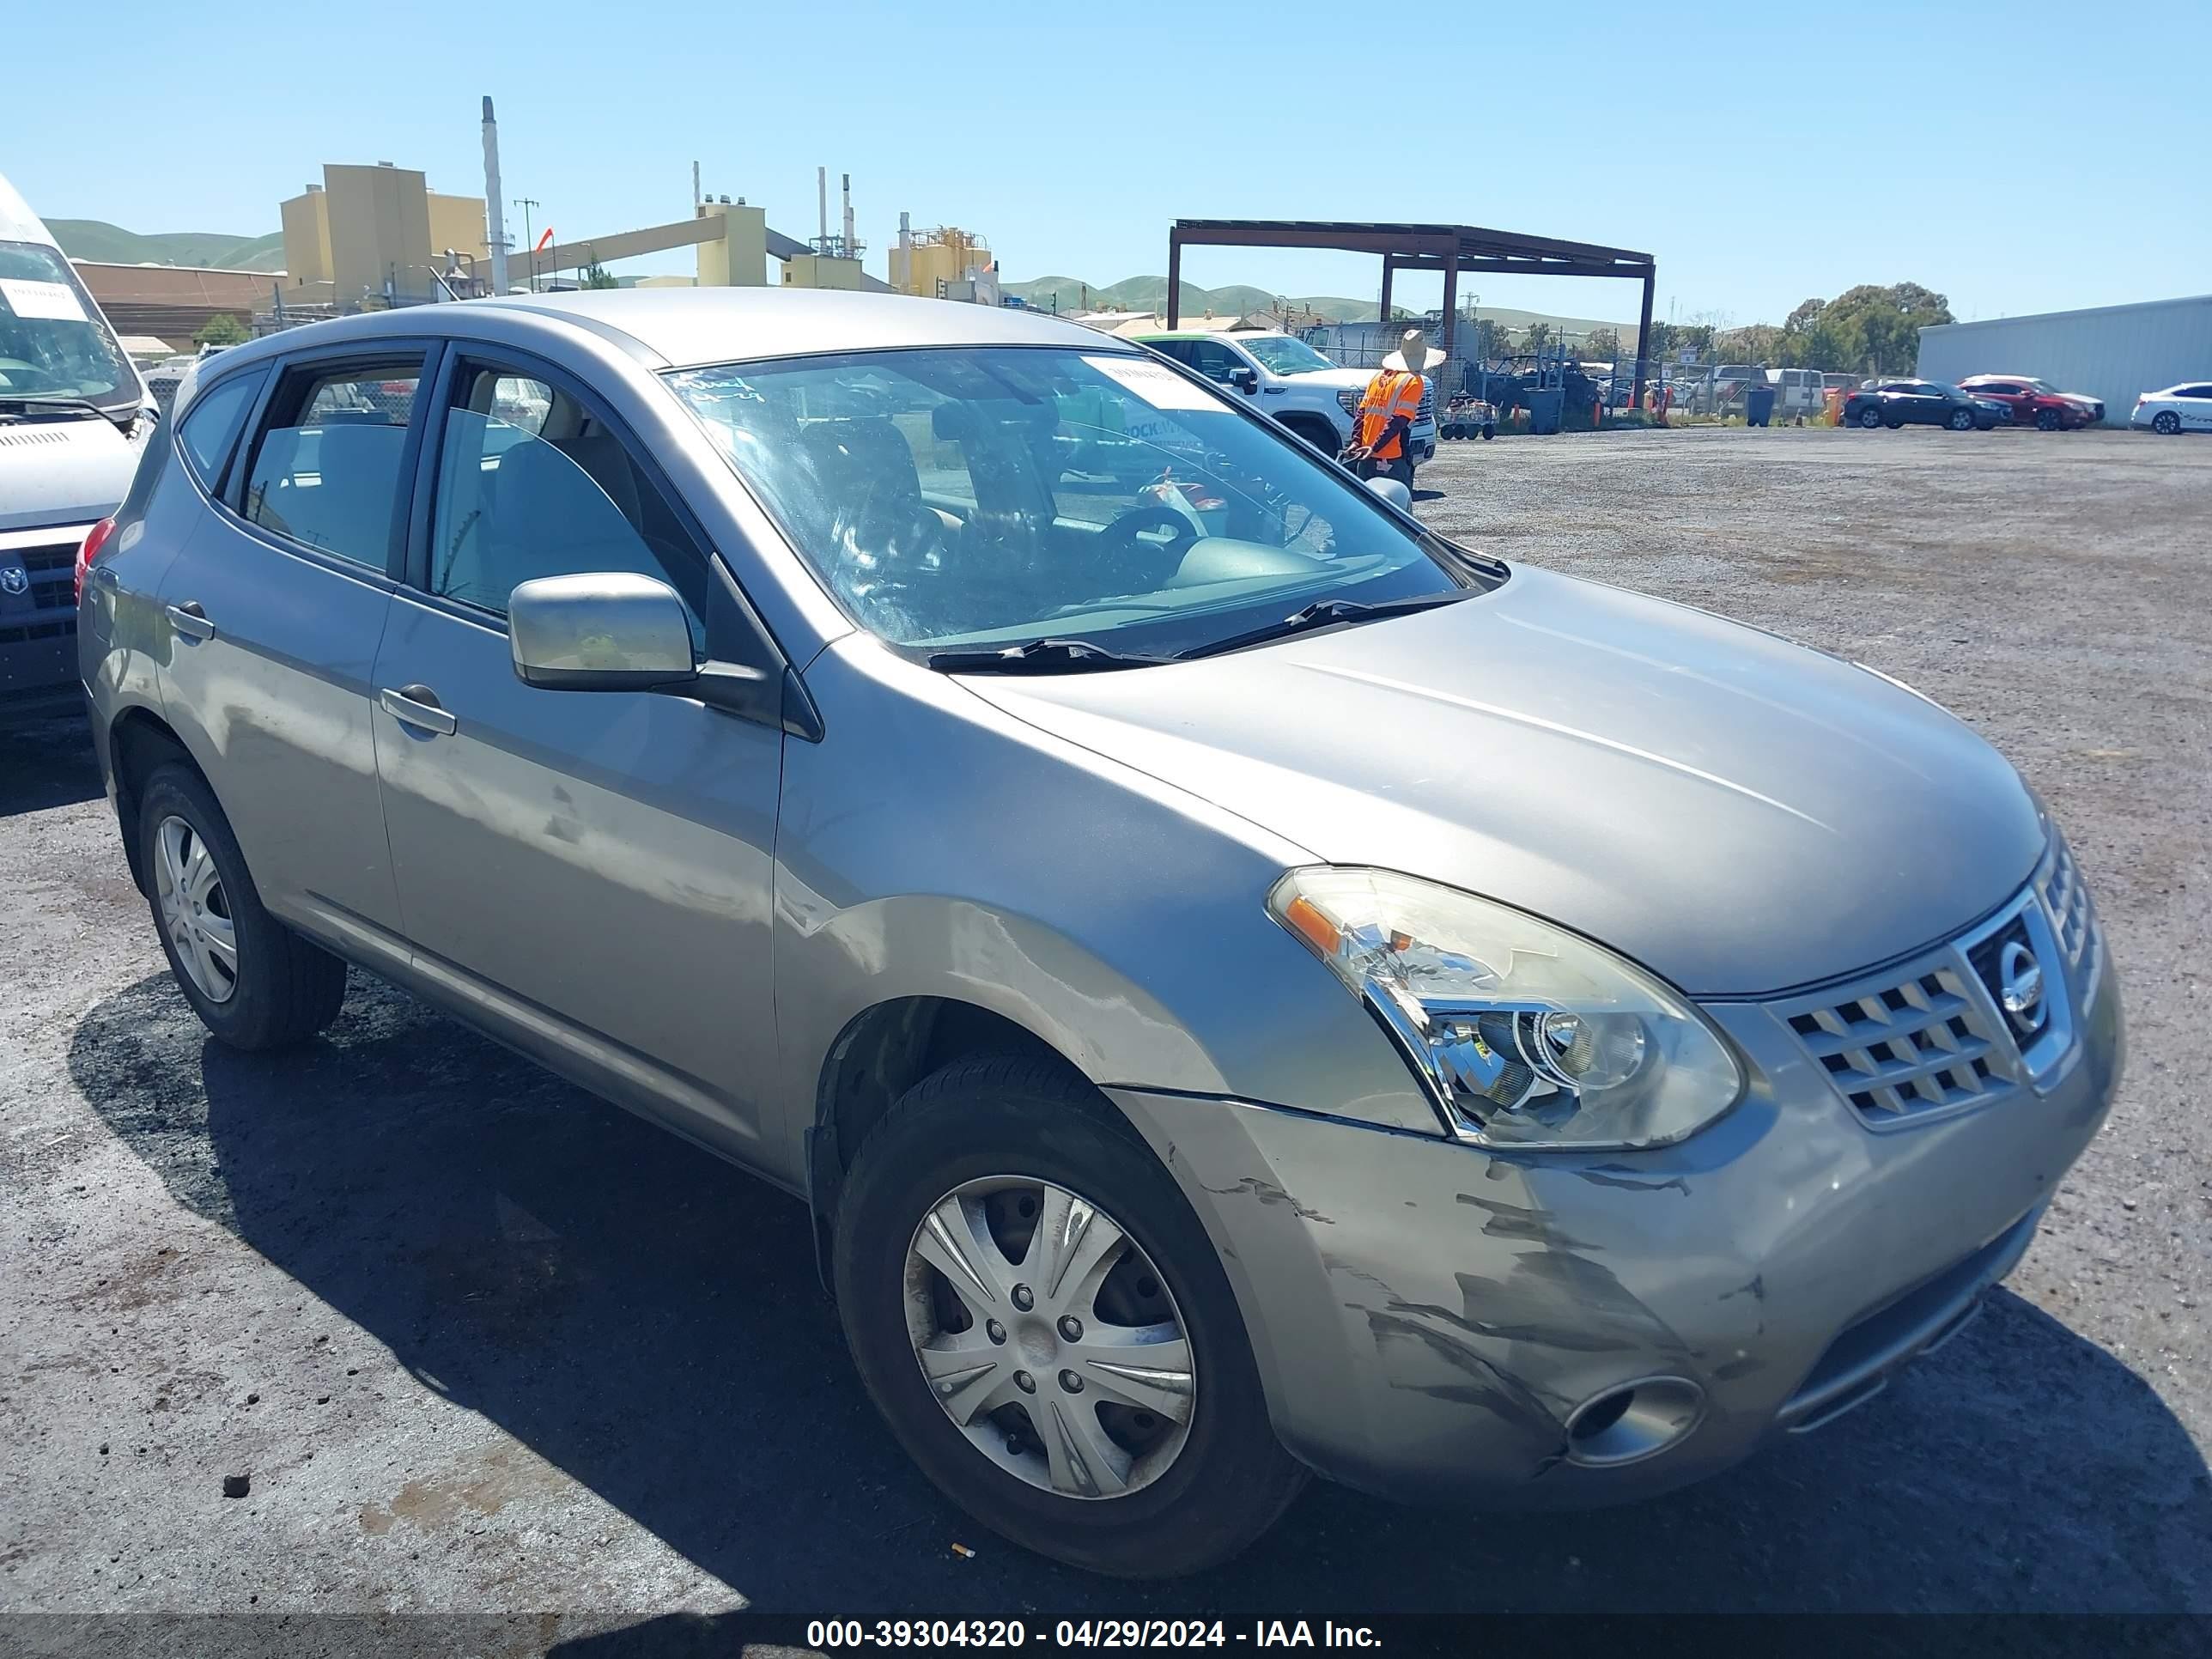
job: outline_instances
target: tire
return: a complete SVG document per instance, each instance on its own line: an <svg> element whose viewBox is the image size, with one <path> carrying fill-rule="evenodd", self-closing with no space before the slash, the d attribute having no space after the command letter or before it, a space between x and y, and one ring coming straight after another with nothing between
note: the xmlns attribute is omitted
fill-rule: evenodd
<svg viewBox="0 0 2212 1659"><path fill-rule="evenodd" d="M1496 434L1495 424L1492 422L1485 422L1481 427L1480 434L1482 441L1487 441L1493 440Z"/></svg>
<svg viewBox="0 0 2212 1659"><path fill-rule="evenodd" d="M209 1030L228 1046L242 1050L271 1049L306 1041L331 1024L341 1009L346 985L346 964L276 921L263 906L228 823L204 778L188 765L171 761L155 767L141 789L137 832L156 929L178 986Z"/></svg>
<svg viewBox="0 0 2212 1659"><path fill-rule="evenodd" d="M2039 431L2055 432L2063 429L2063 417L2059 411L2047 409L2037 411L2035 425Z"/></svg>
<svg viewBox="0 0 2212 1659"><path fill-rule="evenodd" d="M1971 411L1961 409L1954 410L1948 419L1948 423L1951 430L1962 432L1972 429L1975 424L1975 417Z"/></svg>
<svg viewBox="0 0 2212 1659"><path fill-rule="evenodd" d="M1856 422L1863 429L1870 430L1876 429L1883 424L1883 417L1879 407L1869 406L1862 410L1856 417Z"/></svg>
<svg viewBox="0 0 2212 1659"><path fill-rule="evenodd" d="M1343 447L1334 429L1317 421L1299 420L1285 423L1285 428L1332 459Z"/></svg>
<svg viewBox="0 0 2212 1659"><path fill-rule="evenodd" d="M2180 430L2179 418L2172 410L2164 410L2156 414L2152 422L2153 430L2162 435L2178 435Z"/></svg>
<svg viewBox="0 0 2212 1659"><path fill-rule="evenodd" d="M1171 1177L1109 1103L1066 1070L1028 1058L994 1056L954 1063L910 1089L866 1139L848 1175L836 1220L833 1265L841 1317L863 1382L903 1448L945 1494L980 1522L1024 1547L1088 1570L1124 1577L1156 1577L1194 1572L1232 1557L1265 1533L1302 1487L1307 1474L1276 1441L1242 1318L1214 1246ZM1103 1303L1119 1274L1138 1267L1134 1285L1165 1303L1188 1343L1191 1407L1184 1425L1139 1412L1131 1421L1167 1437L1154 1446L1168 1461L1147 1473L1139 1456L1113 1475L1132 1487L1110 1496L1073 1496L1055 1489L1039 1434L1084 1396L1053 1364L1079 1351L1056 1346L1042 1291L1009 1285L981 1306L1027 1309L1033 1318L982 1322L994 1346L975 1346L975 1316L917 1252L935 1244L922 1225L963 1194L1004 1182L1018 1202L1039 1182L1047 1204L1073 1194L1127 1236L1099 1259L1116 1264L1091 1292ZM969 1344L994 1371L980 1384L1006 1401L962 1426L931 1389L918 1356L923 1341ZM1020 1274L995 1231L1015 1213L1001 1210L989 1233L967 1245L995 1253L981 1277ZM1130 1408L1092 1393L1089 1423ZM942 1308L965 1324L918 1335L913 1320L934 1324ZM1025 1395L1000 1387L1024 1376L1035 1384ZM954 1206L955 1225L980 1213ZM1011 1376L1006 1364L1036 1366Z"/></svg>

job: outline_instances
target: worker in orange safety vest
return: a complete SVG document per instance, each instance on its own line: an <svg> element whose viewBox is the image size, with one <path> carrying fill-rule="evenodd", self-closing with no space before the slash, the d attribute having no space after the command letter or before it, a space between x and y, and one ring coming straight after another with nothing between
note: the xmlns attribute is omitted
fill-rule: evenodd
<svg viewBox="0 0 2212 1659"><path fill-rule="evenodd" d="M1411 487L1413 473L1409 434L1425 391L1422 372L1431 353L1425 339L1418 330L1407 330L1398 350L1384 360L1383 368L1370 380L1355 416L1352 441L1340 456L1363 479L1385 475Z"/></svg>

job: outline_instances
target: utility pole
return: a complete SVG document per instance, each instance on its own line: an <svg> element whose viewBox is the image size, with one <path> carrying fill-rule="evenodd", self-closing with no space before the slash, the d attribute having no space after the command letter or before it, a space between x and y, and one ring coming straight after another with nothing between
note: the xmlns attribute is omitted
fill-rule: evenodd
<svg viewBox="0 0 2212 1659"><path fill-rule="evenodd" d="M532 216L535 209L543 204L537 198L514 198L513 204L524 210L526 217L526 245L527 251L528 286L531 292L536 293L535 275L535 263L536 249Z"/></svg>

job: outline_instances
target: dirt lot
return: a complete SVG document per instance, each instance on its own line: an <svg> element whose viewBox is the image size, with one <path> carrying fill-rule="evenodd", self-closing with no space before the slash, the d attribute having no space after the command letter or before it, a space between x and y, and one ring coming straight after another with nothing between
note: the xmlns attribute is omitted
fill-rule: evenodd
<svg viewBox="0 0 2212 1659"><path fill-rule="evenodd" d="M1162 1590L1103 1585L984 1536L926 1489L871 1414L818 1291L799 1206L361 978L330 1041L291 1057L249 1060L210 1046L168 983L76 722L51 721L0 738L0 1610L634 1612L755 1607L804 1614L1561 1609L2212 1609L2211 1133L2198 1076L2212 926L2212 445L2127 435L1703 431L1450 445L1422 477L1422 514L1474 544L1728 612L1881 668L1953 707L2014 757L2067 825L2100 900L2127 992L2133 1060L2112 1126L2071 1176L2029 1258L1983 1320L1863 1409L1705 1486L1637 1510L1528 1518L1409 1512L1316 1485L1257 1552L1206 1579Z"/></svg>

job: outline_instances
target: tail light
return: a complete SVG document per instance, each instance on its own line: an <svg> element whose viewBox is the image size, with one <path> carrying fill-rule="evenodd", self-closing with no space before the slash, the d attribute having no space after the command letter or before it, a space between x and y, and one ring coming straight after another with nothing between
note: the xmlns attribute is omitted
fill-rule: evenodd
<svg viewBox="0 0 2212 1659"><path fill-rule="evenodd" d="M75 602L81 607L86 581L91 568L116 530L116 520L112 516L100 521L87 534L78 550L74 565L74 585Z"/></svg>

